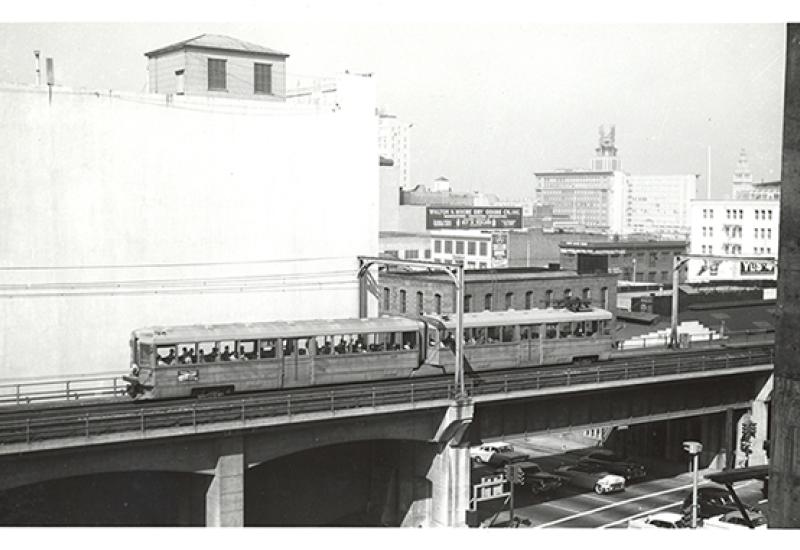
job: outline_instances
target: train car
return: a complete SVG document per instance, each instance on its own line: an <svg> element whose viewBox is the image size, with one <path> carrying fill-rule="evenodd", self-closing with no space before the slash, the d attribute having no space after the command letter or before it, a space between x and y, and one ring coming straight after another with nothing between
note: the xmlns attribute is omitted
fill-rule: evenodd
<svg viewBox="0 0 800 550"><path fill-rule="evenodd" d="M530 310L466 313L463 318L464 334L464 361L466 370L476 372L491 370L580 362L608 360L613 349L609 326L614 316L606 310L590 309L583 311L572 311L565 309ZM435 355L429 350L434 346L429 342L427 364L443 368L451 373L455 364L454 347L455 317L431 319L432 324L438 325L439 352Z"/></svg>
<svg viewBox="0 0 800 550"><path fill-rule="evenodd" d="M139 399L156 399L228 394L234 392L253 391L426 376L453 372L455 367L455 319L446 317L381 317L369 319L351 319L146 328L134 331L131 340L131 373L126 378L129 396ZM604 310L577 311L549 309L493 312L464 313L464 341L465 371L469 372L609 359L612 346L609 330L612 314Z"/></svg>
<svg viewBox="0 0 800 550"><path fill-rule="evenodd" d="M409 378L425 359L425 327L419 321L400 317L382 317L370 319L352 319L195 326L157 327L133 331L131 342L131 374L123 378L128 382L128 395L138 399L156 399L226 394L242 391L253 391L394 378Z"/></svg>

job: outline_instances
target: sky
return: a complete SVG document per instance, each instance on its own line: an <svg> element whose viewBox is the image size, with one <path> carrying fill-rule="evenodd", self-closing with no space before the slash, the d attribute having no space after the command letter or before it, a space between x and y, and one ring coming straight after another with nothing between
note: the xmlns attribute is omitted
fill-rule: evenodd
<svg viewBox="0 0 800 550"><path fill-rule="evenodd" d="M441 175L449 178L455 190L491 192L507 198L532 197L534 172L562 168L587 168L597 145L599 125L614 125L623 171L636 174L700 174L698 196L706 197L707 155L711 147L712 197L721 198L727 194L740 149L746 149L755 180L780 180L785 28L780 15L747 14L724 23L679 21L667 24L649 16L648 23L591 17L595 4L580 17L545 18L521 4L498 3L493 11L480 10L480 4L443 2L428 4L354 0L327 4L304 2L296 9L269 3L273 10L226 10L244 23L209 22L208 11L187 9L195 4L165 3L173 9L159 10L160 3L137 2L140 11L97 14L78 1L79 8L60 11L56 2L43 11L60 23L33 22L42 11L11 12L0 24L0 83L34 83L34 48L54 59L57 83L74 88L146 91L146 51L205 33L225 34L289 53L287 77L326 76L348 70L375 74L378 107L411 123L411 183L428 184ZM211 4L211 13L219 17L218 4Z"/></svg>

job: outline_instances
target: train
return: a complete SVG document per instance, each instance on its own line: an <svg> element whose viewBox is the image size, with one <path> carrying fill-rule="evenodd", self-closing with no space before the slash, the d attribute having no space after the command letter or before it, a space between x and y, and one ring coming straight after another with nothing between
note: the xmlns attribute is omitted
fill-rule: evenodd
<svg viewBox="0 0 800 550"><path fill-rule="evenodd" d="M130 338L131 354L130 374L125 377L128 396L138 400L226 395L236 392L247 392L452 374L455 368L455 316L423 315L418 317L392 316L358 319L317 320L151 327L134 330ZM542 309L472 312L463 314L464 371L467 375L492 370L608 360L613 348L611 333L612 313L602 309L588 308L582 311Z"/></svg>

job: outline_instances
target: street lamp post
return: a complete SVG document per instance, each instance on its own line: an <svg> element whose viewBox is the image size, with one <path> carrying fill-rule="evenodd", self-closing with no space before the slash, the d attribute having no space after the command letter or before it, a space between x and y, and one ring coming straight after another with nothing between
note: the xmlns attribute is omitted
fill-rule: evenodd
<svg viewBox="0 0 800 550"><path fill-rule="evenodd" d="M683 449L692 456L693 461L692 506L691 528L694 529L697 527L698 503L698 481L699 459L699 455L702 451L703 447L701 443L694 441L683 441Z"/></svg>

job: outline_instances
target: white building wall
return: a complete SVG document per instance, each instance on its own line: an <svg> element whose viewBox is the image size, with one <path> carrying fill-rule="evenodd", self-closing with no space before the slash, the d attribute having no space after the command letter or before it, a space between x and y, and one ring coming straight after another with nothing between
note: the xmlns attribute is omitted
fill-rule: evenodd
<svg viewBox="0 0 800 550"><path fill-rule="evenodd" d="M381 156L392 159L399 172L401 186L408 190L411 186L410 148L411 130L412 124L403 121L392 115L379 115L378 126L378 142L379 152Z"/></svg>
<svg viewBox="0 0 800 550"><path fill-rule="evenodd" d="M650 233L669 238L686 238L689 233L690 219L689 210L690 202L696 198L697 176L692 174L684 175L627 175L624 185L625 203L624 217L620 221L622 228L621 234Z"/></svg>
<svg viewBox="0 0 800 550"><path fill-rule="evenodd" d="M3 231L0 248L0 380L127 370L130 331L141 326L357 316L356 256L378 253L378 178L374 82L368 78L343 75L338 84L339 109L260 102L165 96L76 92L55 88L50 102L46 89L0 87L0 184Z"/></svg>
<svg viewBox="0 0 800 550"><path fill-rule="evenodd" d="M687 282L697 282L724 280L740 280L777 279L777 268L764 272L758 272L762 265L757 262L735 261L737 257L754 257L777 258L779 239L779 201L763 200L695 200L691 202L690 211L691 220L690 253L731 257L734 261L723 261L715 265L709 261L705 267L703 260L689 260Z"/></svg>
<svg viewBox="0 0 800 550"><path fill-rule="evenodd" d="M478 230L464 230L462 231L449 231L445 232L431 231L431 256L434 261L451 264L463 261L465 268L493 268L493 251L491 234Z"/></svg>

